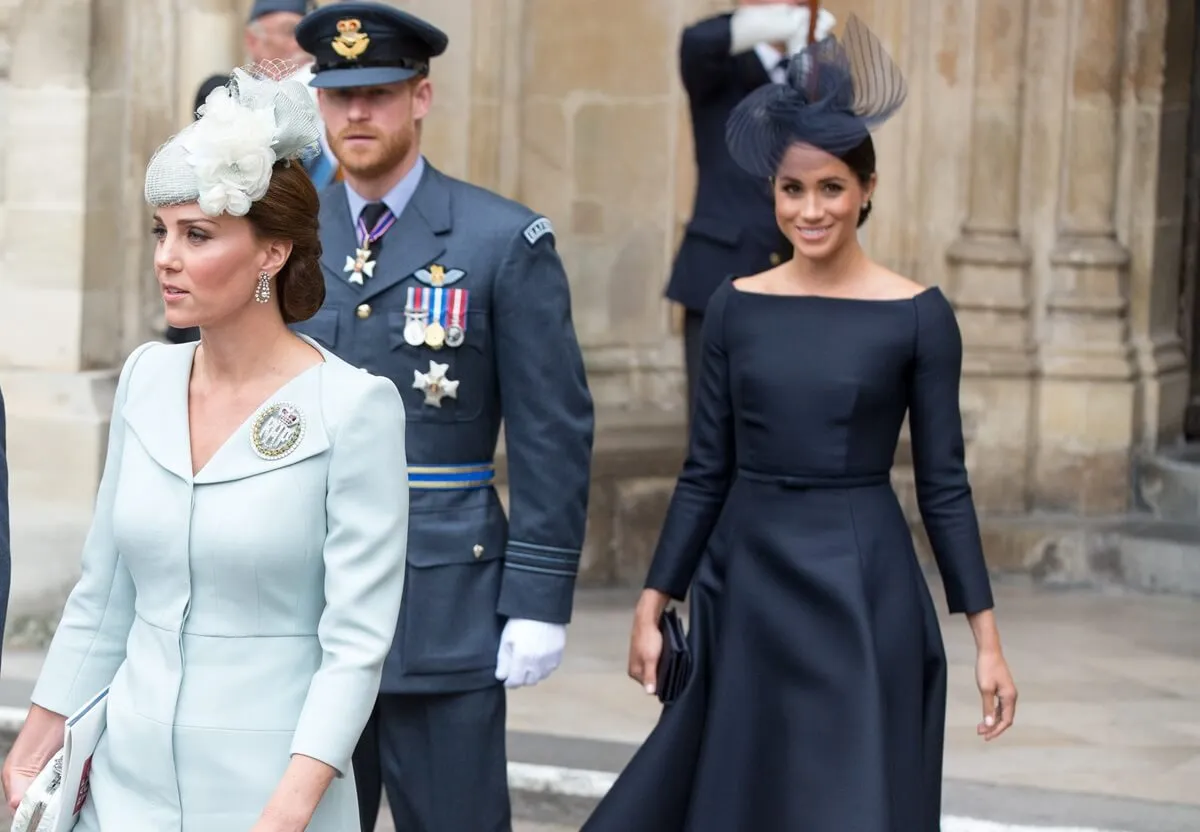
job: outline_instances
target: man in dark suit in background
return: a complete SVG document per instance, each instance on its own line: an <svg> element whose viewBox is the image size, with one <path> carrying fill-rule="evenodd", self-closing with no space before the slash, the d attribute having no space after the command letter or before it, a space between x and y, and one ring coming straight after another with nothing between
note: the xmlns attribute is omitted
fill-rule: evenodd
<svg viewBox="0 0 1200 832"><path fill-rule="evenodd" d="M691 409L700 355L700 336L704 311L714 290L726 276L758 273L791 257L791 246L776 224L770 184L752 177L735 164L725 146L725 126L731 110L749 93L763 84L784 82L787 60L807 43L810 15L800 0L785 3L742 0L737 10L701 20L683 31L679 50L680 70L690 105L697 170L697 185L692 216L679 249L665 296L684 307L684 335L689 414ZM821 40L831 32L836 19L823 9L818 16L816 39Z"/></svg>
<svg viewBox="0 0 1200 832"><path fill-rule="evenodd" d="M3 395L0 391L0 656L2 651L10 588L11 574L10 521L8 490L8 471L6 449L6 425Z"/></svg>

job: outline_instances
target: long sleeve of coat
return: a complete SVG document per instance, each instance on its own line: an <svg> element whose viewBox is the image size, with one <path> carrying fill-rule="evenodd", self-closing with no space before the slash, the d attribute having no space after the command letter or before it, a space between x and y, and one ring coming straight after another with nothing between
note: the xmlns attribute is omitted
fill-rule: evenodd
<svg viewBox="0 0 1200 832"><path fill-rule="evenodd" d="M375 376L359 402L347 411L351 414L338 428L332 443L326 502L328 532L324 543L325 605L317 630L322 652L321 663L313 677L294 733L292 752L321 760L344 775L362 730L374 706L380 686L383 663L393 640L403 595L408 533L409 501L403 403L392 381Z"/></svg>
<svg viewBox="0 0 1200 832"><path fill-rule="evenodd" d="M151 343L138 348L126 361L119 378L111 416L104 467L95 502L93 517L81 556L81 574L67 601L32 696L33 703L56 713L70 715L111 682L126 655L126 645L135 610L136 593L132 579L118 552L113 533L113 512L127 432L122 412L131 375L145 351L155 346Z"/></svg>
<svg viewBox="0 0 1200 832"><path fill-rule="evenodd" d="M729 363L723 335L726 302L733 289L731 281L726 281L712 297L703 323L701 364L694 406L688 454L676 485L645 585L681 600L686 594L701 556L722 510L736 471L736 457L729 376Z"/></svg>
<svg viewBox="0 0 1200 832"><path fill-rule="evenodd" d="M594 426L593 405L572 320L568 280L554 245L549 220L537 219L512 241L497 281L493 318L509 480L510 519L498 613L505 617L567 624L571 617L575 582L585 534Z"/></svg>
<svg viewBox="0 0 1200 832"><path fill-rule="evenodd" d="M918 324L909 419L919 508L942 579L950 612L974 613L992 607L993 601L977 517L965 464L965 451L959 396L962 359L962 336L950 304L939 291L923 293L917 300Z"/></svg>

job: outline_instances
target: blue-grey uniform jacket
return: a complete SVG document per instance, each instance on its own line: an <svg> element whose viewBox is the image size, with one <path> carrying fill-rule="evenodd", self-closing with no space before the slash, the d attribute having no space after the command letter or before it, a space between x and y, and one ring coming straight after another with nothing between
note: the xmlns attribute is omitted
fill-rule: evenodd
<svg viewBox="0 0 1200 832"><path fill-rule="evenodd" d="M584 536L594 424L592 402L572 321L568 283L549 221L516 202L442 174L426 162L416 189L394 226L385 233L372 273L359 286L348 279L357 244L345 185L337 183L323 191L320 220L327 298L315 317L295 326L352 364L391 379L401 391L407 414L406 441L411 491L406 584L397 635L383 673L382 693L466 691L497 683L494 676L500 633L508 617L563 623L570 620L577 569ZM466 326L459 346L415 346L405 340L406 307L422 307L447 331L453 323ZM508 518L492 485L492 465L502 421L509 486ZM441 406L429 403L420 378L439 369L456 388L454 396L434 396Z"/></svg>

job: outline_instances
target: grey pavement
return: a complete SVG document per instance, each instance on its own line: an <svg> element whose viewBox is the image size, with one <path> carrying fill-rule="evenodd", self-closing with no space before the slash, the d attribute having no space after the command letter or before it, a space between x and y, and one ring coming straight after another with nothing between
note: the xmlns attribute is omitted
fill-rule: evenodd
<svg viewBox="0 0 1200 832"><path fill-rule="evenodd" d="M980 708L973 680L973 645L965 619L941 616L951 670L947 720L945 814L1012 825L1047 825L1130 832L1197 832L1200 828L1200 601L1164 595L1037 588L1016 578L996 581L997 612L1006 651L1021 693L1015 728L991 745L974 736ZM580 591L563 667L542 685L512 692L509 699L509 760L548 771L617 773L655 723L659 708L623 673L634 592L625 591ZM562 832L578 828L596 797L556 793L553 788L541 793L514 792L515 832ZM39 652L8 650L0 678L0 705L24 706L42 658ZM940 585L930 580L937 608L944 608ZM394 832L384 817L376 832Z"/></svg>

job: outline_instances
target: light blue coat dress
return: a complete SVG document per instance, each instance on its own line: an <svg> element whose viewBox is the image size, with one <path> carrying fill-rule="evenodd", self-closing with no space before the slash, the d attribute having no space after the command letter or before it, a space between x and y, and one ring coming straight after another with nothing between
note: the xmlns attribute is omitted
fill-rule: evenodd
<svg viewBox="0 0 1200 832"><path fill-rule="evenodd" d="M303 436L286 457L261 459L252 443L255 415L241 426L197 475L192 476L188 416L188 384L196 344L142 346L127 360L118 384L105 466L78 583L71 594L31 699L49 710L67 715L110 683L106 729L93 761L91 792L76 832L241 832L253 827L295 753L321 760L339 771L308 827L309 832L357 832L359 825L350 756L376 699L383 661L394 635L402 598L407 535L408 497L403 404L393 382L359 371L322 349L325 360L284 385L266 404L289 402L303 416Z"/></svg>

